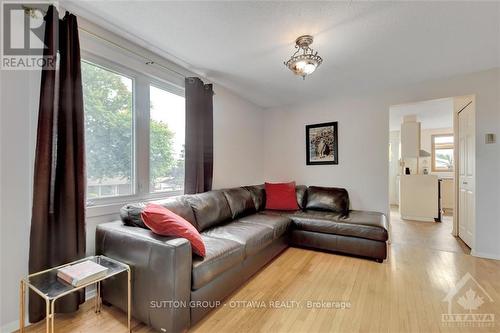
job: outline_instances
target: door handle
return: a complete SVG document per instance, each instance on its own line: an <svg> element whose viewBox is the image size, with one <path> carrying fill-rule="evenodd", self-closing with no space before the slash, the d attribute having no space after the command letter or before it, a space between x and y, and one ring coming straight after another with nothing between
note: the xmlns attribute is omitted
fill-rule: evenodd
<svg viewBox="0 0 500 333"><path fill-rule="evenodd" d="M463 180L463 184L466 185L468 184L468 182L464 181Z"/></svg>

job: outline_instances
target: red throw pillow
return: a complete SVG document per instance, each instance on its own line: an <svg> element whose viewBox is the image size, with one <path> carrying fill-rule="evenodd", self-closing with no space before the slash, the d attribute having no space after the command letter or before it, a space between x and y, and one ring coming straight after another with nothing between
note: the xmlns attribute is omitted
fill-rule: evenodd
<svg viewBox="0 0 500 333"><path fill-rule="evenodd" d="M190 224L187 220L169 210L161 205L149 203L141 213L141 217L145 225L151 229L154 233L165 236L173 236L185 238L190 242L194 253L204 257L206 253L205 245L199 233L194 226Z"/></svg>
<svg viewBox="0 0 500 333"><path fill-rule="evenodd" d="M266 200L266 204L265 208L271 210L297 210L299 209L297 201L296 194L295 182L291 182L289 183L265 183Z"/></svg>

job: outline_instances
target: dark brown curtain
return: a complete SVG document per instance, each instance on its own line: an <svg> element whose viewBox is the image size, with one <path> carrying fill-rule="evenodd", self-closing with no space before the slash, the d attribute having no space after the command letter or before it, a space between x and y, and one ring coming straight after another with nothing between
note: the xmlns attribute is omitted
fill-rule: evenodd
<svg viewBox="0 0 500 333"><path fill-rule="evenodd" d="M185 154L185 194L192 194L210 191L212 187L213 169L213 89L212 84L205 84L198 78L190 77L185 80L186 123Z"/></svg>
<svg viewBox="0 0 500 333"><path fill-rule="evenodd" d="M76 17L68 12L61 21L56 9L50 5L45 20L45 43L47 47L44 52L44 56L58 57L59 63L58 69L46 68L42 70L34 177L34 188L30 240L29 273L36 272L81 258L85 255L85 181L84 158L84 120L80 60L79 36ZM70 294L56 302L56 312L75 312L84 300L84 292ZM30 291L29 300L29 322L37 322L45 317L45 302L37 295Z"/></svg>

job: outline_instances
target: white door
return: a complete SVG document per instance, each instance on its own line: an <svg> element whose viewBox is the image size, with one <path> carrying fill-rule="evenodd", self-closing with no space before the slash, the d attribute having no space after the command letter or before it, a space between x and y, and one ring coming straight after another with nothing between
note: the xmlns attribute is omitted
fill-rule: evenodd
<svg viewBox="0 0 500 333"><path fill-rule="evenodd" d="M474 236L475 214L475 186L474 182L475 164L475 118L473 105L471 101L458 115L459 130L458 137L459 141L458 152L459 183L458 208L459 236L471 249Z"/></svg>

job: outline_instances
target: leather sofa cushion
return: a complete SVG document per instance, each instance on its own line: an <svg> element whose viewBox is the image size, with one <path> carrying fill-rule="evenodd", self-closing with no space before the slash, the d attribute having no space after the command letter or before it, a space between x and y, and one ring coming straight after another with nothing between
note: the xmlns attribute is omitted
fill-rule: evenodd
<svg viewBox="0 0 500 333"><path fill-rule="evenodd" d="M307 191L307 203L305 208L308 210L321 210L337 212L346 217L349 213L349 198L347 190L342 188L310 186Z"/></svg>
<svg viewBox="0 0 500 333"><path fill-rule="evenodd" d="M243 188L250 192L251 195L254 202L255 207L257 211L259 211L264 210L266 197L265 196L265 187L262 183L261 185L245 186Z"/></svg>
<svg viewBox="0 0 500 333"><path fill-rule="evenodd" d="M232 215L232 219L236 219L238 217L248 215L256 212L254 201L249 191L243 188L233 188L231 189L227 189L223 191L231 210Z"/></svg>
<svg viewBox="0 0 500 333"><path fill-rule="evenodd" d="M290 216L296 229L321 233L341 235L381 241L388 241L388 228L386 219L384 214L376 212L360 211L351 211L348 218L341 217L340 214L333 214L328 212L312 211L308 211L299 213Z"/></svg>
<svg viewBox="0 0 500 333"><path fill-rule="evenodd" d="M126 204L120 210L120 215L122 220L125 225L139 227L149 229L142 220L141 215L142 212L148 203L154 203L162 206L168 209L174 213L182 217L196 227L196 219L192 209L186 198L188 196L178 196L149 202L141 202Z"/></svg>
<svg viewBox="0 0 500 333"><path fill-rule="evenodd" d="M205 244L206 254L204 258L196 256L193 257L192 268L192 290L199 289L226 271L239 264L243 261L245 255L244 250L244 246L238 242L226 239L215 238L202 235L202 238Z"/></svg>
<svg viewBox="0 0 500 333"><path fill-rule="evenodd" d="M265 214L259 213L240 218L238 221L242 222L253 223L263 225L269 227L273 229L273 238L277 239L287 232L292 222L289 218L285 216Z"/></svg>
<svg viewBox="0 0 500 333"><path fill-rule="evenodd" d="M259 224L236 221L220 226L217 226L203 232L203 235L211 237L231 240L242 244L245 248L245 255L250 256L258 252L272 242L274 236L274 232L273 228Z"/></svg>
<svg viewBox="0 0 500 333"><path fill-rule="evenodd" d="M301 210L305 209L307 194L307 187L303 185L297 185L296 188L296 196L298 205Z"/></svg>
<svg viewBox="0 0 500 333"><path fill-rule="evenodd" d="M197 228L200 232L206 229L231 219L231 211L229 205L223 192L218 190L187 196L187 200L192 208L196 218Z"/></svg>

